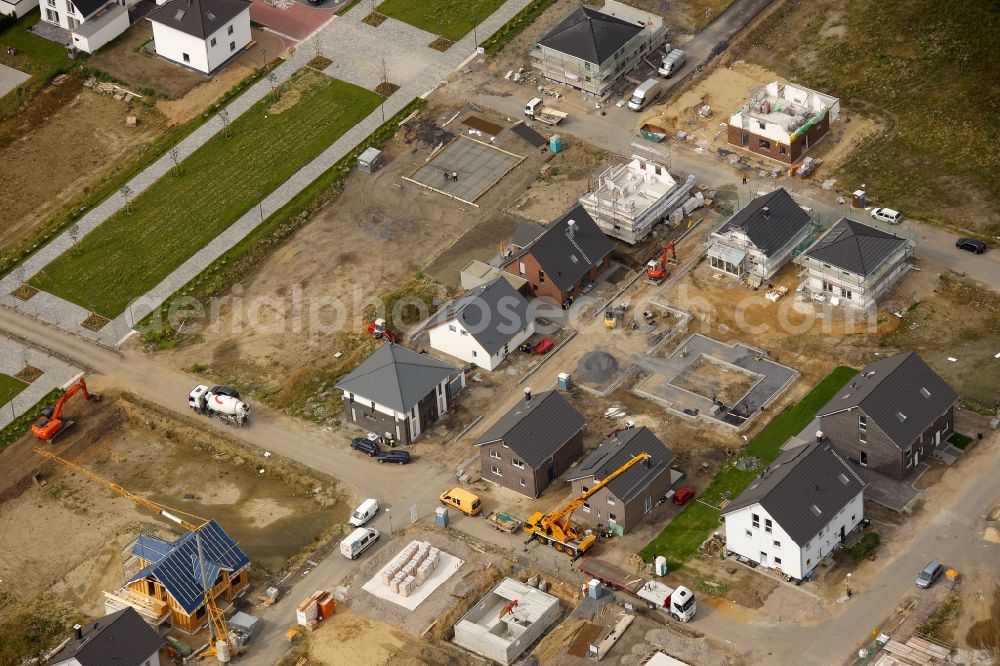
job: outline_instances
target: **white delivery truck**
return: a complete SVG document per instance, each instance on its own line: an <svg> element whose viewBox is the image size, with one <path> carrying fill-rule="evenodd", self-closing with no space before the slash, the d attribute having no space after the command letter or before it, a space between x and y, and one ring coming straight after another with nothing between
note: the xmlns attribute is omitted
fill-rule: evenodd
<svg viewBox="0 0 1000 666"><path fill-rule="evenodd" d="M679 49L673 49L663 57L661 65L658 71L660 77L669 78L680 69L681 69L686 62L686 56L683 50Z"/></svg>
<svg viewBox="0 0 1000 666"><path fill-rule="evenodd" d="M372 528L359 527L341 542L340 547L340 551L343 556L349 559L355 559L379 539L379 532Z"/></svg>
<svg viewBox="0 0 1000 666"><path fill-rule="evenodd" d="M636 88L627 105L628 109L634 111L638 111L644 108L659 98L662 93L662 82L657 79L648 79Z"/></svg>

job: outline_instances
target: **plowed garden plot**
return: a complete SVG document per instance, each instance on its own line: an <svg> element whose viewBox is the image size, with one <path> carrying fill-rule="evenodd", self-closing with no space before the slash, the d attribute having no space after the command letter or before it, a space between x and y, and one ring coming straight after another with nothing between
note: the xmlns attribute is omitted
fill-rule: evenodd
<svg viewBox="0 0 1000 666"><path fill-rule="evenodd" d="M133 200L130 213L122 209L82 239L74 251L64 253L31 280L32 285L110 317L122 313L130 297L145 293L224 230L379 105L380 98L372 92L307 69L297 74L230 124L228 135L221 131L184 161L178 175L166 175Z"/></svg>

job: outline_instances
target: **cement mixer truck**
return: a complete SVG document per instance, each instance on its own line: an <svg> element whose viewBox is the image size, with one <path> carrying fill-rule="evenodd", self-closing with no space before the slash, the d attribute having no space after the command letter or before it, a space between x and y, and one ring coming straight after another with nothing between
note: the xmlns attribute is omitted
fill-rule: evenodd
<svg viewBox="0 0 1000 666"><path fill-rule="evenodd" d="M204 385L197 385L189 395L189 406L196 412L200 414L218 418L240 427L249 419L250 409L248 405L239 399L239 394L232 388L219 386L210 388Z"/></svg>

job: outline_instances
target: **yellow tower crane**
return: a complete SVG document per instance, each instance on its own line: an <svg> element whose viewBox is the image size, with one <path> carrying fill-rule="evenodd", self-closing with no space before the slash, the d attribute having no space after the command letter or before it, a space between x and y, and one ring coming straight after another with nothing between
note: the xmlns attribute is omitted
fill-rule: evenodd
<svg viewBox="0 0 1000 666"><path fill-rule="evenodd" d="M571 518L574 511L584 505L586 500L637 463L648 463L651 456L647 453L640 453L633 457L612 473L571 501L548 514L536 512L525 522L524 531L531 535L530 540L537 539L543 543L551 545L560 551L566 550L574 559L586 552L596 540L596 535L582 533L577 526L573 524Z"/></svg>
<svg viewBox="0 0 1000 666"><path fill-rule="evenodd" d="M129 491L122 486L98 475L78 465L38 447L33 447L34 451L41 456L58 463L103 486L115 493L180 526L184 529L195 534L206 609L209 617L209 626L211 637L209 649L202 655L209 656L217 655L217 641L224 641L230 654L234 654L223 614L211 594L211 587L206 578L203 547L200 532L211 521L187 512L170 508L137 495Z"/></svg>

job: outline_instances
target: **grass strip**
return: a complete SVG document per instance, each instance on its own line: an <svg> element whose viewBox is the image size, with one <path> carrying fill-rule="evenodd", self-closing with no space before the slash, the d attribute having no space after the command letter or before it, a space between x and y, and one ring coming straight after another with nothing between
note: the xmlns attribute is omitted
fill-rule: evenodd
<svg viewBox="0 0 1000 666"><path fill-rule="evenodd" d="M405 0L386 0L376 7L378 12L414 26L435 35L439 35L455 42L473 30L473 28L504 4L504 0Z"/></svg>
<svg viewBox="0 0 1000 666"><path fill-rule="evenodd" d="M511 41L553 4L556 0L534 0L516 14L491 36L480 44L487 55L496 55Z"/></svg>
<svg viewBox="0 0 1000 666"><path fill-rule="evenodd" d="M26 412L14 420L0 431L0 452L26 433L28 429L41 415L43 408L54 403L63 395L64 391L58 388L52 390Z"/></svg>
<svg viewBox="0 0 1000 666"><path fill-rule="evenodd" d="M675 568L681 565L696 553L700 545L719 524L720 511L712 506L720 503L727 492L734 499L759 473L760 468L744 472L733 465L734 459L727 462L699 498L690 504L663 529L640 553L648 561L659 555L666 556L670 567ZM845 366L838 366L797 403L785 409L776 417L740 452L739 457L757 457L762 466L770 464L778 455L783 444L807 426L817 413L856 373L855 369Z"/></svg>

